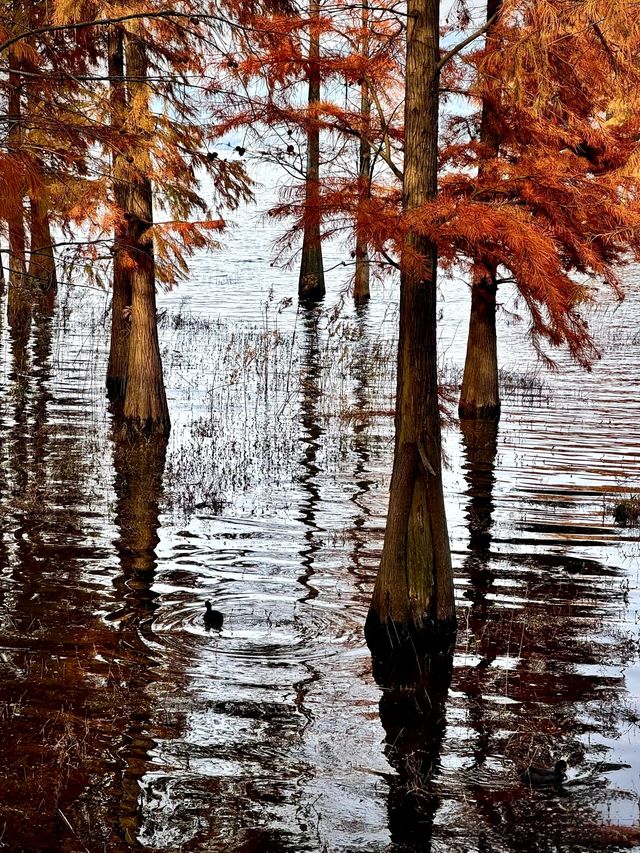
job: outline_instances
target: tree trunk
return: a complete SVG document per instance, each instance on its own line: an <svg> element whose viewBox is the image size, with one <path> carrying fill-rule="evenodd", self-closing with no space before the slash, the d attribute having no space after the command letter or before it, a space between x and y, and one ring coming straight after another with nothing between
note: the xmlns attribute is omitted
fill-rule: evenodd
<svg viewBox="0 0 640 853"><path fill-rule="evenodd" d="M472 274L472 299L465 367L459 405L460 418L500 419L500 404L498 376L496 321L497 268L494 264L484 263L480 258ZM484 151L478 170L480 177L495 166L495 162L498 157L500 137L495 105L490 98L483 98L480 138ZM502 0L487 0L487 21L500 9ZM486 35L487 47L494 41L495 23L490 25Z"/></svg>
<svg viewBox="0 0 640 853"><path fill-rule="evenodd" d="M33 153L33 165L37 175L39 187L29 189L29 255L27 276L30 292L45 313L52 311L55 304L55 297L57 290L57 276L49 213L50 208L49 183L45 162L37 153ZM44 94L41 83L36 76L26 76L24 87L26 94L26 107L28 116L38 115ZM30 138L27 130L27 139L30 149L37 151L38 140ZM34 48L33 40L29 39L30 47Z"/></svg>
<svg viewBox="0 0 640 853"><path fill-rule="evenodd" d="M124 143L120 149L114 149L112 156L112 172L114 200L121 216L115 227L113 258L113 288L110 348L106 382L108 398L119 405L124 401L128 363L131 295L130 265L128 225L125 216L130 207L129 196L129 180L126 167L126 152ZM112 26L109 31L108 48L108 68L110 80L110 96L111 128L123 134L127 103L126 89L124 83L124 39L122 27Z"/></svg>
<svg viewBox="0 0 640 853"><path fill-rule="evenodd" d="M22 293L26 286L25 238L23 199L19 196L8 222L9 253L8 264L9 298L9 311L14 300L21 301L26 294ZM18 154L22 146L23 131L22 126L21 85L20 62L14 45L8 52L8 89L8 115L9 125L6 142L8 154Z"/></svg>
<svg viewBox="0 0 640 853"><path fill-rule="evenodd" d="M396 414L396 438L389 507L382 557L365 629L367 641L374 655L389 655L398 650L413 654L417 649L430 650L438 643L448 647L456 630L452 570L442 484L440 420L438 402L436 339L436 285L437 259L435 245L415 233L408 237L410 247L425 259L419 270L409 251L402 265L400 292L400 320ZM409 212L435 196L437 191L439 0L408 0L405 117L405 160L403 206Z"/></svg>
<svg viewBox="0 0 640 853"><path fill-rule="evenodd" d="M307 137L307 165L305 181L305 219L299 281L299 299L308 302L318 301L325 296L325 288L320 227L320 185L319 174L320 140L319 127L315 119L310 121ZM319 0L310 0L310 17L311 21L309 41L309 78L308 101L311 110L320 100L320 91L321 83L319 63L320 49L320 38L315 23L319 17Z"/></svg>
<svg viewBox="0 0 640 853"><path fill-rule="evenodd" d="M170 422L162 372L162 366L157 333L155 289L152 254L148 253L146 262L139 261L132 273L132 296L129 362L124 409L124 417L130 431L147 434L169 434Z"/></svg>
<svg viewBox="0 0 640 853"><path fill-rule="evenodd" d="M459 405L460 418L499 419L500 411L497 353L496 318L496 296L497 290L495 265L476 265L473 272L472 299L468 339L463 381Z"/></svg>
<svg viewBox="0 0 640 853"><path fill-rule="evenodd" d="M28 274L31 283L38 286L43 294L54 294L57 290L57 278L49 218L48 199L44 196L30 195L30 228L31 238Z"/></svg>
<svg viewBox="0 0 640 853"><path fill-rule="evenodd" d="M147 434L169 434L170 422L164 384L157 326L153 241L149 230L153 222L152 189L150 179L144 174L132 175L130 190L130 207L127 213L133 263L131 269L131 322L127 376L123 414L128 430ZM139 39L128 35L126 43L126 63L132 102L137 101L135 109L143 109L140 99L148 99L146 79L147 67L145 46Z"/></svg>
<svg viewBox="0 0 640 853"><path fill-rule="evenodd" d="M371 168L371 155L369 143L369 130L371 107L367 80L361 80L361 107L362 135L360 139L359 163L360 203L366 201L370 196ZM363 233L361 220L356 222L356 241L355 252L356 260L353 296L355 305L362 305L370 299L370 265L367 238ZM363 36L361 50L363 57L368 57L369 49L367 30L369 21L367 0L364 1L362 11Z"/></svg>

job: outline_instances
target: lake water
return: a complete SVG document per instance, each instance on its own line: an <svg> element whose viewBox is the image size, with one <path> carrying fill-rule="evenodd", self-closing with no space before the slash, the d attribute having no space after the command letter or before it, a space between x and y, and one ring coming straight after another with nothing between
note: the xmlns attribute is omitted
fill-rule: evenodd
<svg viewBox="0 0 640 853"><path fill-rule="evenodd" d="M0 334L0 762L0 847L13 850L312 851L537 851L615 849L640 845L639 634L640 539L637 528L614 525L611 505L640 489L640 271L627 271L628 299L620 305L608 295L590 317L605 353L589 374L560 357L557 373L536 365L512 294L504 292L499 334L504 400L500 429L451 426L445 431L446 497L456 581L460 633L452 672L440 673L426 698L381 688L374 679L362 629L382 545L393 444L394 348L397 288L393 281L374 284L371 305L358 316L349 305L343 247L327 246L328 296L319 311L297 310L297 272L270 267L274 225L259 214L273 194L265 185L255 207L240 211L220 253L194 258L191 279L160 298L162 348L173 427L166 455L152 446L133 451L115 445L103 392L108 338L108 295L80 287L61 287L55 312L37 311L31 324L8 323L4 298ZM463 281L442 281L441 360L445 382L458 383L466 340L468 293ZM529 790L517 772L531 762L550 765L565 757L569 780L563 789ZM207 598L225 615L222 632L207 632L202 619Z"/></svg>

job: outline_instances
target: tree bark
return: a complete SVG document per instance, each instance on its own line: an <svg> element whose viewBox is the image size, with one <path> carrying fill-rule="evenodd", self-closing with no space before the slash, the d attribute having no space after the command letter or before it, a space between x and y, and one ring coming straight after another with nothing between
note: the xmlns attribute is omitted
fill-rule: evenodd
<svg viewBox="0 0 640 853"><path fill-rule="evenodd" d="M31 295L45 313L53 310L57 288L57 278L55 258L50 223L50 183L45 162L37 153L33 153L33 165L38 177L38 186L29 188L29 230L30 234L27 277ZM26 93L26 110L29 117L38 116L40 109L40 105L45 94L41 84L37 77L32 74L25 78L24 88ZM37 151L38 140L29 139L29 130L25 131L31 149ZM29 39L30 47L35 48L34 39ZM25 70L33 71L35 67L27 65Z"/></svg>
<svg viewBox="0 0 640 853"><path fill-rule="evenodd" d="M125 216L130 207L129 196L129 182L126 166L126 147L123 141L120 147L114 149L112 156L112 172L114 200L121 216L115 227L113 257L113 286L110 349L106 381L107 393L112 402L120 405L124 400L128 365L131 293L130 265L128 223ZM110 80L110 96L111 128L124 139L124 125L127 106L127 97L124 79L124 35L121 27L114 26L109 29L108 46L108 68Z"/></svg>
<svg viewBox="0 0 640 853"><path fill-rule="evenodd" d="M396 437L388 516L381 562L365 629L366 637L374 656L392 654L399 650L413 655L417 649L432 650L436 644L449 646L456 631L452 570L442 484L440 423L438 399L436 340L436 285L437 259L435 245L415 232L408 237L409 250L403 260L400 287L400 320L396 414ZM437 189L439 14L439 0L409 0L406 51L405 152L403 209L411 211L436 195ZM411 258L417 250L425 260L420 269Z"/></svg>
<svg viewBox="0 0 640 853"><path fill-rule="evenodd" d="M497 350L496 321L497 267L492 263L485 263L479 258L472 273L472 299L467 347L463 380L459 404L460 418L499 419L500 415ZM499 154L500 137L495 106L491 98L484 97L482 107L480 138L484 151L478 170L479 178L494 166ZM487 0L487 20L491 19L500 8L502 0ZM495 20L486 31L487 47L494 41Z"/></svg>
<svg viewBox="0 0 640 853"><path fill-rule="evenodd" d="M371 153L369 143L369 129L371 109L371 104L367 80L363 79L361 83L361 104L360 109L362 125L362 133L359 146L359 200L361 204L369 198L371 177ZM353 297L355 305L363 305L370 299L370 265L368 243L362 227L361 217L356 223L356 235L355 256L356 260ZM369 41L367 31L369 20L369 12L367 0L363 0L362 17L363 35L361 47L362 56L367 58L369 54Z"/></svg>
<svg viewBox="0 0 640 853"><path fill-rule="evenodd" d="M459 405L460 418L499 419L500 411L497 352L496 317L496 298L497 290L495 265L475 265L473 276L471 309L467 349L462 387Z"/></svg>
<svg viewBox="0 0 640 853"><path fill-rule="evenodd" d="M55 295L57 288L57 277L50 225L49 216L48 200L46 196L31 194L30 199L30 229L31 237L28 275L32 284L36 284L43 294Z"/></svg>
<svg viewBox="0 0 640 853"><path fill-rule="evenodd" d="M135 433L169 435L170 425L158 338L157 322L153 241L149 230L153 222L152 185L146 174L132 174L129 195L130 207L126 214L133 262L130 273L131 287L131 323L127 375L123 414L127 429ZM126 64L132 103L136 99L136 109L144 108L139 99L147 99L147 66L145 46L137 37L128 35L126 42Z"/></svg>
<svg viewBox="0 0 640 853"><path fill-rule="evenodd" d="M299 282L299 299L308 302L318 301L325 296L325 287L320 226L320 180L319 176L320 142L319 126L315 119L310 119L307 135L307 166L305 180L304 229ZM315 25L319 17L320 4L318 0L310 0L310 18L309 53L308 57L309 73L308 103L311 110L320 101L321 87L321 79L319 63L320 49L320 37Z"/></svg>
<svg viewBox="0 0 640 853"><path fill-rule="evenodd" d="M23 199L19 197L8 223L9 252L8 265L9 299L9 310L12 311L12 302L16 299L19 303L25 295L22 291L26 288L25 234L24 227L24 214ZM7 151L10 155L20 153L23 137L22 118L20 61L14 45L8 52L8 112L9 128L7 134Z"/></svg>

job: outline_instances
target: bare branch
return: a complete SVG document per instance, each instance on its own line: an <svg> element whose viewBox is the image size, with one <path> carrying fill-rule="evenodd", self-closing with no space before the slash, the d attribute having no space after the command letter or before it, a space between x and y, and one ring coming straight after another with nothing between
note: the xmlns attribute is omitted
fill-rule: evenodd
<svg viewBox="0 0 640 853"><path fill-rule="evenodd" d="M437 75L441 71L445 64L455 56L468 45L480 36L486 32L498 17L498 11L487 20L485 24L465 39L457 44L442 57L437 64L435 70Z"/></svg>
<svg viewBox="0 0 640 853"><path fill-rule="evenodd" d="M47 33L69 30L76 30L88 27L116 24L132 20L147 19L172 19L187 19L194 22L198 20L213 20L225 23L231 23L222 16L206 14L190 14L167 10L155 12L142 12L114 17L56 25L50 25L28 30L13 36L4 42L0 44L0 52L3 52L13 45L22 40Z"/></svg>

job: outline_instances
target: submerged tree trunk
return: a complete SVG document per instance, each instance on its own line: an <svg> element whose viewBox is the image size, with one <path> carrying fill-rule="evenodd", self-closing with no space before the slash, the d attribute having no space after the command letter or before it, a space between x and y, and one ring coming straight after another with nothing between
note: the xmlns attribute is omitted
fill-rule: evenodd
<svg viewBox="0 0 640 853"><path fill-rule="evenodd" d="M325 294L325 287L320 228L320 181L319 177L320 137L319 127L315 119L310 121L307 137L307 164L305 180L305 218L299 282L299 298L304 301L311 302L321 299ZM321 81L319 64L320 48L320 40L319 33L315 25L319 17L319 0L310 0L310 15L311 23L309 39L309 78L308 103L311 111L320 100L320 91Z"/></svg>
<svg viewBox="0 0 640 853"><path fill-rule="evenodd" d="M436 285L437 259L435 245L415 233L409 236L411 251L403 264L400 289L400 325L396 411L396 438L389 507L382 557L365 629L367 641L374 655L387 655L398 650L413 654L418 650L432 649L435 644L449 645L455 632L455 612L451 561L442 484L440 418L439 414L436 345ZM413 210L436 195L437 188L439 0L408 0L405 118L404 210ZM416 249L426 261L420 270L410 258Z"/></svg>
<svg viewBox="0 0 640 853"><path fill-rule="evenodd" d="M110 348L106 382L108 397L116 404L124 402L128 364L131 294L131 284L130 275L131 259L127 252L128 242L128 223L125 216L129 208L129 180L126 167L126 152L124 146L119 150L114 150L112 157L112 172L114 200L122 218L115 225L113 256L113 280ZM108 47L108 66L110 82L110 99L111 125L114 130L123 131L127 105L127 99L124 81L124 35L121 27L113 26L109 30Z"/></svg>
<svg viewBox="0 0 640 853"><path fill-rule="evenodd" d="M152 251L140 241L139 246L145 257L144 261L139 260L136 268L132 273L132 295L129 363L124 408L124 418L131 431L147 434L168 434L171 429L162 371L162 366L157 333L155 287Z"/></svg>
<svg viewBox="0 0 640 853"><path fill-rule="evenodd" d="M496 300L497 288L495 264L484 263L479 258L472 275L472 299L467 347L463 380L459 404L459 415L463 418L500 419L500 404L498 375L496 324ZM478 171L480 177L493 167L498 156L500 137L497 122L496 106L490 97L483 98L480 137L484 152ZM499 10L503 0L487 0L487 20L491 19ZM488 47L494 39L495 24L491 23L485 37Z"/></svg>
<svg viewBox="0 0 640 853"><path fill-rule="evenodd" d="M371 107L367 80L361 80L361 104L360 109L362 125L362 132L359 148L359 167L360 203L364 201L370 196L371 166L371 153L369 143L369 130ZM355 251L356 261L353 297L356 305L362 305L370 299L370 263L367 239L362 230L361 222L359 220L356 224L356 242ZM368 57L369 49L367 30L369 21L367 0L363 3L362 14L363 38L361 48L361 52L364 57Z"/></svg>
<svg viewBox="0 0 640 853"><path fill-rule="evenodd" d="M127 212L133 264L130 272L131 288L131 323L127 374L123 414L128 430L147 434L169 434L170 422L164 384L158 337L155 286L155 270L152 235L149 229L153 223L152 187L147 175L137 174L132 176L129 196L130 206ZM126 64L133 107L141 113L147 108L148 96L146 80L147 66L145 45L138 39L128 34L126 44Z"/></svg>

